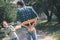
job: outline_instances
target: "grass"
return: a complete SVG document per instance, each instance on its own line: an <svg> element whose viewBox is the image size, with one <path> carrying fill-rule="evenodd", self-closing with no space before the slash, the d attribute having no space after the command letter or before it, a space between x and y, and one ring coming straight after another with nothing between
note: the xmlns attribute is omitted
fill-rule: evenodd
<svg viewBox="0 0 60 40"><path fill-rule="evenodd" d="M48 23L47 24L46 20L41 20L43 21L39 20L41 21L38 20L36 28L42 31L47 35L52 36L56 38L58 39L56 40L60 40L60 24L57 23L57 21L52 21Z"/></svg>
<svg viewBox="0 0 60 40"><path fill-rule="evenodd" d="M60 30L57 31L52 33L53 36L57 38L57 40L60 40Z"/></svg>

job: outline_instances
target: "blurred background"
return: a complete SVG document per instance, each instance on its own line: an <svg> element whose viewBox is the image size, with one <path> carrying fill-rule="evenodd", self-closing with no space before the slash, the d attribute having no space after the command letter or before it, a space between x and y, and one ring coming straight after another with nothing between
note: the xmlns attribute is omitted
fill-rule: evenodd
<svg viewBox="0 0 60 40"><path fill-rule="evenodd" d="M56 40L60 40L60 0L23 0L25 4L25 5L30 6L32 6L35 10L37 13L39 17L38 22L37 20L37 25L36 26L37 30L39 30L43 32L45 32L43 33L50 36L54 36L53 37L58 39ZM0 0L0 22L1 24L2 20L5 20L10 23L13 22L15 22L16 25L15 18L17 8L17 4L16 6L17 1L23 1L21 0ZM4 32L0 30L0 39L2 40L2 39L4 36ZM0 28L1 28L1 27L0 26Z"/></svg>

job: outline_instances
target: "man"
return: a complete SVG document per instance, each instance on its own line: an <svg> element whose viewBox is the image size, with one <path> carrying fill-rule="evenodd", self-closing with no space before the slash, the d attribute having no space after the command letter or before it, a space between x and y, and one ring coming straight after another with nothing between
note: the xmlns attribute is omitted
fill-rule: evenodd
<svg viewBox="0 0 60 40"><path fill-rule="evenodd" d="M27 35L26 37L27 37L27 40L31 40L31 36L33 40L38 40L36 39L36 29L35 29L34 24L37 21L37 15L33 8L29 6L25 6L24 3L19 1L17 2L17 7L18 7L17 13L16 14L16 20L21 23L22 26L26 27L28 29L27 31L29 31L26 33ZM26 27L27 26L27 27Z"/></svg>

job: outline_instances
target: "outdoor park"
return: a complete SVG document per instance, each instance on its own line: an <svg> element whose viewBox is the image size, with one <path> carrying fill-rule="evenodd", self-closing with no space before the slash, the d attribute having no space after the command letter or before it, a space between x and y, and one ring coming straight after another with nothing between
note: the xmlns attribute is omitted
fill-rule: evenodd
<svg viewBox="0 0 60 40"><path fill-rule="evenodd" d="M37 30L37 36L38 40L60 40L60 0L24 0L25 5L30 6L32 6L37 13L39 17L39 20L38 18L37 22L35 26ZM15 19L16 15L17 5L14 3L18 1L14 0L0 0L0 22L1 24L2 20L6 20L9 24L11 23L15 28L16 25L16 20ZM1 30L1 25L0 28L0 40L8 40L6 39L8 38L4 39L5 37L4 31ZM22 29L17 30L21 33L20 34L21 34L19 38L20 38L20 40L23 40L24 38L24 34L25 36L24 32L22 35L21 30ZM23 28L22 32L24 30ZM18 34L19 36L19 33L17 33ZM20 30L21 31L19 31L19 30ZM22 37L23 38L21 38L21 37Z"/></svg>

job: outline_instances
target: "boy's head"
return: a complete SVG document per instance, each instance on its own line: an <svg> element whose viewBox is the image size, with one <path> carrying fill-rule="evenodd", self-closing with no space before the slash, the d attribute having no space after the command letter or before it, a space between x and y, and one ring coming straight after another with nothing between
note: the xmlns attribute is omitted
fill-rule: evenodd
<svg viewBox="0 0 60 40"><path fill-rule="evenodd" d="M3 27L1 28L5 28L8 27L8 23L6 21L2 21L1 26Z"/></svg>
<svg viewBox="0 0 60 40"><path fill-rule="evenodd" d="M18 1L17 4L18 7L23 7L23 5L24 5L22 1Z"/></svg>

